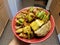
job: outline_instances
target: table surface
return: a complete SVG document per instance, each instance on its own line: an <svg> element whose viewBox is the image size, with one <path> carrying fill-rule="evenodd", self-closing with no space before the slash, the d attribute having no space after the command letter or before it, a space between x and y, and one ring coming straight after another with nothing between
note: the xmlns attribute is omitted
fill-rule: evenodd
<svg viewBox="0 0 60 45"><path fill-rule="evenodd" d="M0 45L8 45L13 38L14 38L14 36L12 32L11 23L11 21L9 21L6 27L4 32L3 33L2 37L0 37ZM57 39L56 29L55 29L52 35L45 41L40 43L30 44L31 45L59 45L58 38Z"/></svg>

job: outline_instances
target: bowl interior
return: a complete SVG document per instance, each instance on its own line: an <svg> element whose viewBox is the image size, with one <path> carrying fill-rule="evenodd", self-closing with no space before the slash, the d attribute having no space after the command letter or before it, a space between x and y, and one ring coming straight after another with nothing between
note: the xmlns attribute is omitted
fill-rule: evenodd
<svg viewBox="0 0 60 45"><path fill-rule="evenodd" d="M35 38L28 40L30 39L25 39L18 36L15 31L16 30L15 27L16 21L15 23L16 17L16 16L13 18L12 23L12 30L14 34L18 39L28 43L34 43L41 42L45 40L50 37L54 30L55 24L53 16L51 14L50 20L51 24L51 28L47 35L45 37L41 38ZM25 9L28 9L26 8L25 8L21 10L15 15L18 15L18 13L21 13L19 12ZM48 12L48 11L47 10L47 12Z"/></svg>

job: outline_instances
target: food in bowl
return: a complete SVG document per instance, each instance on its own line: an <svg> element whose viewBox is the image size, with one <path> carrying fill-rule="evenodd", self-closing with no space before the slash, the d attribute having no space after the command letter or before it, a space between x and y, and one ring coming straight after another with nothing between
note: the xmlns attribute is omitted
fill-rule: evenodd
<svg viewBox="0 0 60 45"><path fill-rule="evenodd" d="M19 12L17 16L16 14L16 21L15 19L16 23L16 27L14 28L16 28L16 32L18 35L19 36L22 38L30 39L36 36L38 37L42 37L47 35L47 34L50 30L51 26L50 17L50 13L45 10L46 9L41 8L37 7L39 8L33 7L29 7L28 9L20 11L20 14Z"/></svg>

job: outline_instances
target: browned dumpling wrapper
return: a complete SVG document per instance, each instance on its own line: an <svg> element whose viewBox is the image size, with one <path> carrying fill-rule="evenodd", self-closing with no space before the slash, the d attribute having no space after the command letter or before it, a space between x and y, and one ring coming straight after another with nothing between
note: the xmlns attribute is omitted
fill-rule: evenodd
<svg viewBox="0 0 60 45"><path fill-rule="evenodd" d="M37 34L37 36L44 36L50 31L51 27L51 22L49 21L40 28L33 33Z"/></svg>

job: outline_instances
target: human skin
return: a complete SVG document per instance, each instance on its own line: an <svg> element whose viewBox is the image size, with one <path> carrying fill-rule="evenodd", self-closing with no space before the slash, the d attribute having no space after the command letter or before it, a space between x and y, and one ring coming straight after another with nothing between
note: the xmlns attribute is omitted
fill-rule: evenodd
<svg viewBox="0 0 60 45"><path fill-rule="evenodd" d="M28 43L26 43L20 40L18 40L15 36L14 39L8 44L11 45L31 45Z"/></svg>

